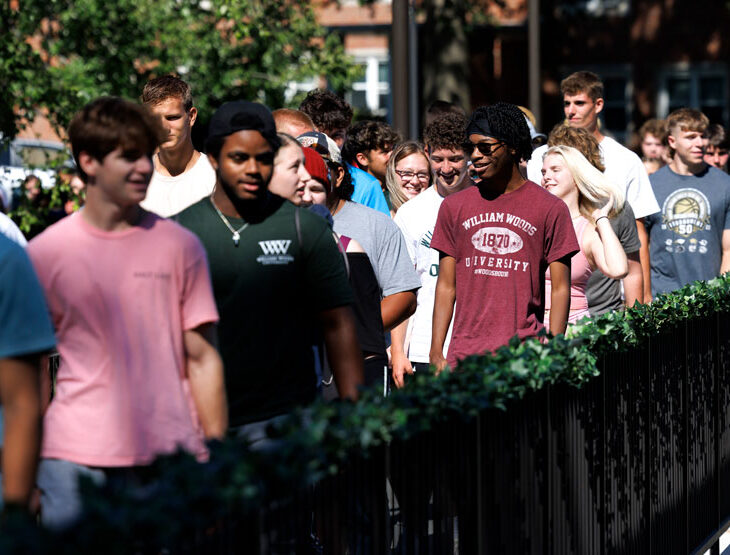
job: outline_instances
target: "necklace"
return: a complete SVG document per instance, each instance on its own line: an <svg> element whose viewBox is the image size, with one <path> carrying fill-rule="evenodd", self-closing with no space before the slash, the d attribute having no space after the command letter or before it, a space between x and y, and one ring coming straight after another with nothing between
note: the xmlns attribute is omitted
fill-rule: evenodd
<svg viewBox="0 0 730 555"><path fill-rule="evenodd" d="M232 240L235 247L238 247L240 239L240 232L242 231L249 225L248 222L245 223L237 230L233 228L228 220L219 209L215 203L212 194L210 198L212 204L215 210L227 228L231 231L232 235Z"/></svg>

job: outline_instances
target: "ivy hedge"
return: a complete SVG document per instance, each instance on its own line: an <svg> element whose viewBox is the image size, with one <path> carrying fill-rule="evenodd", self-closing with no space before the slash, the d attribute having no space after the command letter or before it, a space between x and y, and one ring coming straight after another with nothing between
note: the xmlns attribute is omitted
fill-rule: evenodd
<svg viewBox="0 0 730 555"><path fill-rule="evenodd" d="M281 446L277 450L263 453L250 450L235 439L211 444L211 459L204 465L183 453L159 458L147 471L150 487L145 494L134 497L127 491L110 487L100 489L82 481L85 498L85 521L60 535L36 527L20 514L6 514L0 539L0 553L52 552L57 553L97 552L128 554L143 537L146 551L159 553L191 536L192 531L209 529L230 514L240 514L258 505L264 499L285 495L332 475L353 455L366 456L369 451L394 439L406 439L450 418L469 419L488 407L505 409L508 403L551 384L564 383L578 387L599 374L597 360L604 355L631 349L688 321L730 311L730 274L705 282L698 282L657 298L653 303L585 320L570 328L567 336L541 337L520 343L516 338L493 354L469 357L460 364L458 371L415 375L407 386L385 398L374 391L364 391L360 402L316 402L305 410L297 412L269 431Z"/></svg>

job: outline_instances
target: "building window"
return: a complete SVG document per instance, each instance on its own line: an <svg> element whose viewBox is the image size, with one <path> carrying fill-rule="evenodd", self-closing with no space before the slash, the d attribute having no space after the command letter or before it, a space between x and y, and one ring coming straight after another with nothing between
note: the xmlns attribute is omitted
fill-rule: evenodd
<svg viewBox="0 0 730 555"><path fill-rule="evenodd" d="M390 113L390 65L388 60L375 56L369 56L364 58L356 56L356 61L363 66L364 70L360 80L352 84L351 91L347 93L346 99L356 110L370 115L388 118Z"/></svg>
<svg viewBox="0 0 730 555"><path fill-rule="evenodd" d="M562 16L587 15L596 17L609 16L627 16L630 10L631 4L630 0L563 0L557 9Z"/></svg>
<svg viewBox="0 0 730 555"><path fill-rule="evenodd" d="M603 74L602 78L604 85L604 107L601 116L602 123L605 130L614 136L614 138L620 142L624 142L630 129L631 117L632 95L632 88L631 81L626 75L616 74Z"/></svg>
<svg viewBox="0 0 730 555"><path fill-rule="evenodd" d="M663 118L676 109L684 107L692 107L700 110L714 123L720 123L724 125L728 124L728 83L727 66L720 64L684 64L665 68L660 72L657 110L658 116Z"/></svg>
<svg viewBox="0 0 730 555"><path fill-rule="evenodd" d="M310 80L298 82L292 81L289 82L285 91L284 95L286 103L291 103L298 93L303 95L315 89L322 87L320 79L316 77L312 77Z"/></svg>

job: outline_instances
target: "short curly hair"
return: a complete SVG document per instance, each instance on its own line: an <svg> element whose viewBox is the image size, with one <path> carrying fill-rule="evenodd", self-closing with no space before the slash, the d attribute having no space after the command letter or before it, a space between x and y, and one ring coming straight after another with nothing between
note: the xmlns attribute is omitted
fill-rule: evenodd
<svg viewBox="0 0 730 555"><path fill-rule="evenodd" d="M603 162L598 141L590 132L585 129L572 127L564 122L561 122L554 127L549 135L547 143L548 147L562 145L572 147L576 149L595 167L602 172L606 171Z"/></svg>
<svg viewBox="0 0 730 555"><path fill-rule="evenodd" d="M499 102L492 105L477 108L472 115L467 126L468 132L473 127L475 133L481 133L479 126L487 126L493 134L492 136L501 140L509 147L516 151L517 161L530 159L533 151L530 133L525 116L516 105L504 102Z"/></svg>
<svg viewBox="0 0 730 555"><path fill-rule="evenodd" d="M462 150L468 153L471 149L466 132L466 128L468 121L464 114L453 112L444 112L439 115L425 127L423 134L424 142L430 151L441 149L456 150Z"/></svg>
<svg viewBox="0 0 730 555"><path fill-rule="evenodd" d="M379 149L386 150L392 149L394 146L402 141L401 135L387 124L382 122L368 120L359 122L348 128L347 137L342 149L342 155L344 160L351 163L355 160L357 154Z"/></svg>
<svg viewBox="0 0 730 555"><path fill-rule="evenodd" d="M299 110L309 116L318 130L328 135L334 130L339 129L345 129L349 127L353 116L353 109L346 101L331 91L324 89L314 89L308 93L299 106Z"/></svg>

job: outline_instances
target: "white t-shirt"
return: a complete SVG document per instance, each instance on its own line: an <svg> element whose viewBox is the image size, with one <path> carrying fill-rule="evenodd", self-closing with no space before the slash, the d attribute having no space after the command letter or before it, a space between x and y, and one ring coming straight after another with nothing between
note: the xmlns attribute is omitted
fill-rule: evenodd
<svg viewBox="0 0 730 555"><path fill-rule="evenodd" d="M4 235L18 244L23 247L27 247L27 242L23 234L13 221L6 215L0 212L0 234Z"/></svg>
<svg viewBox="0 0 730 555"><path fill-rule="evenodd" d="M439 252L429 247L440 207L444 199L437 191L435 186L431 186L419 195L405 203L399 208L394 218L395 222L401 230L405 240L409 255L415 267L422 285L417 294L417 310L411 318L412 329L410 343L407 354L410 361L415 362L428 363L431 344L433 311L436 285L439 267ZM453 326L453 317L444 346L444 354L447 354Z"/></svg>
<svg viewBox="0 0 730 555"><path fill-rule="evenodd" d="M624 186L626 200L631 207L637 220L660 211L654 194L645 168L639 157L633 152L626 148L610 137L604 137L600 143L600 148L606 169L604 173L616 186ZM534 150L527 166L528 179L540 184L542 176L541 172L543 161L543 156L548 148L546 144Z"/></svg>
<svg viewBox="0 0 730 555"><path fill-rule="evenodd" d="M216 175L206 155L201 153L195 165L187 171L177 176L166 176L155 171L148 188L146 198L140 204L144 209L166 218L174 215L212 193L216 182Z"/></svg>

